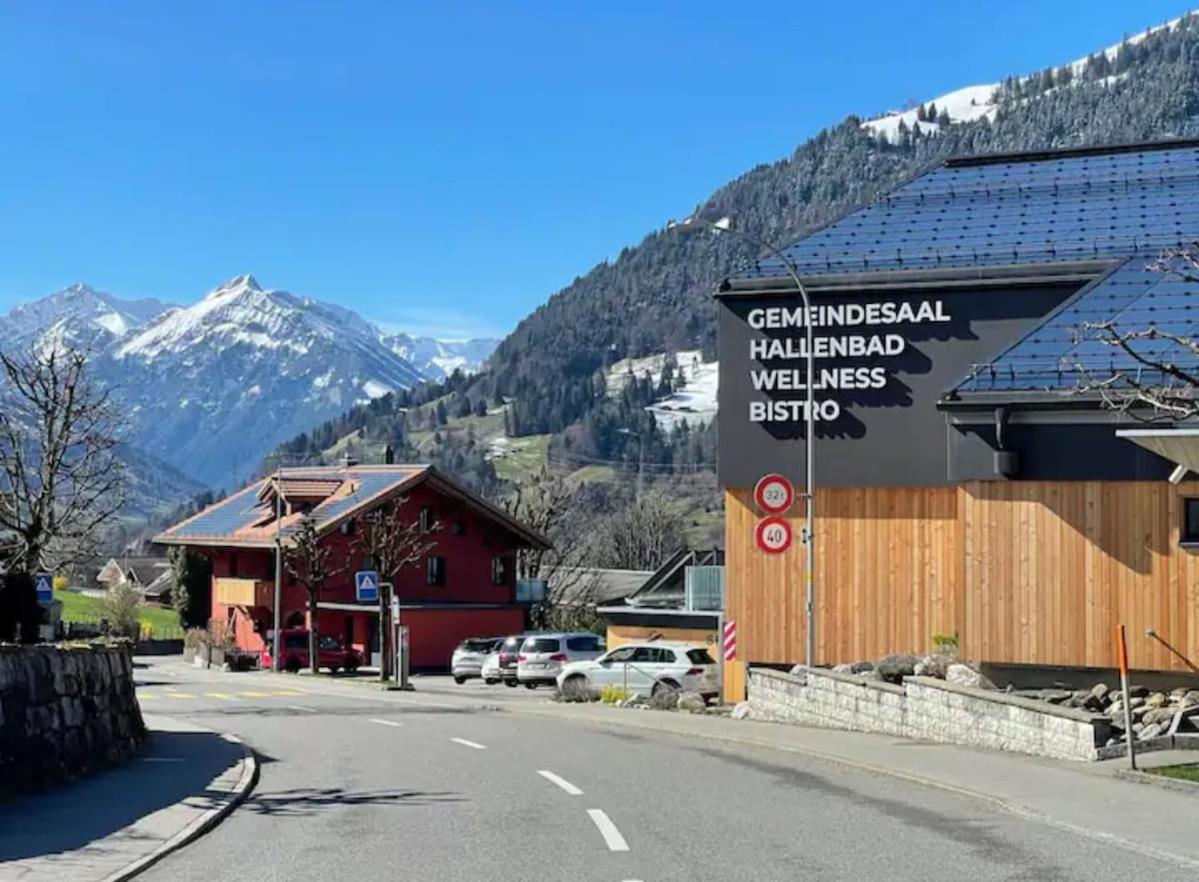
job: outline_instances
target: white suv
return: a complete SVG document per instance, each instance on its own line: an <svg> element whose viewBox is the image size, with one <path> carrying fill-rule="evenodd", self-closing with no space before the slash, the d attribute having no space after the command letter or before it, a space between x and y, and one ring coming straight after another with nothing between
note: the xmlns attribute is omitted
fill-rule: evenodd
<svg viewBox="0 0 1199 882"><path fill-rule="evenodd" d="M680 642L655 641L650 643L625 644L594 660L571 663L563 667L556 680L560 690L566 693L583 691L595 696L608 684L623 688L633 695L652 695L664 689L698 692L706 698L715 697L719 691L715 662L704 646Z"/></svg>
<svg viewBox="0 0 1199 882"><path fill-rule="evenodd" d="M603 638L591 633L576 632L572 633L549 633L528 635L521 646L517 661L517 680L531 690L540 684L554 685L563 666L571 662L594 659L605 650Z"/></svg>

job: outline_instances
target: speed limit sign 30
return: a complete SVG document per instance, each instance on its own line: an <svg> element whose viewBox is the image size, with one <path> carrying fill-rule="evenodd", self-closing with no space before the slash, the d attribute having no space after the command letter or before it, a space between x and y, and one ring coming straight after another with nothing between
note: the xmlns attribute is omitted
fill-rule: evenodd
<svg viewBox="0 0 1199 882"><path fill-rule="evenodd" d="M788 521L780 517L772 516L760 520L755 527L755 540L759 549L768 554L779 554L787 550L792 543L793 536L791 527Z"/></svg>
<svg viewBox="0 0 1199 882"><path fill-rule="evenodd" d="M755 486L754 495L755 503L762 512L769 515L776 515L785 513L791 506L794 500L794 489L791 483L785 476L778 474L768 474L760 479Z"/></svg>

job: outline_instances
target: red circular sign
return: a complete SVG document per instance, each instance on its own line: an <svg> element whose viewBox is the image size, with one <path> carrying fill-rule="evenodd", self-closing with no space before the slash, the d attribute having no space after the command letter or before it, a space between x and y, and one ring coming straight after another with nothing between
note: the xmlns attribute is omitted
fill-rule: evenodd
<svg viewBox="0 0 1199 882"><path fill-rule="evenodd" d="M794 502L794 490L790 481L781 474L768 474L760 479L755 486L754 497L757 506L764 512L768 514L780 514L787 511Z"/></svg>
<svg viewBox="0 0 1199 882"><path fill-rule="evenodd" d="M760 550L769 554L779 554L785 552L792 543L793 536L791 527L788 521L781 517L774 516L761 519L755 527L755 541Z"/></svg>

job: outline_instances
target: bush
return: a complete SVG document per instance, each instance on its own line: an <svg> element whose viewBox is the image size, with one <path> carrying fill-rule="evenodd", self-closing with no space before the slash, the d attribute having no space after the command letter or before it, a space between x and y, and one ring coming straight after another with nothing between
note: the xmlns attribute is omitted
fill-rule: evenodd
<svg viewBox="0 0 1199 882"><path fill-rule="evenodd" d="M606 704L615 704L618 702L629 700L630 695L629 691L620 686L609 684L603 687L600 698L601 701Z"/></svg>
<svg viewBox="0 0 1199 882"><path fill-rule="evenodd" d="M99 610L103 620L107 623L110 634L136 640L140 632L139 614L142 604L141 595L132 585L121 583L108 590L101 599L99 605Z"/></svg>

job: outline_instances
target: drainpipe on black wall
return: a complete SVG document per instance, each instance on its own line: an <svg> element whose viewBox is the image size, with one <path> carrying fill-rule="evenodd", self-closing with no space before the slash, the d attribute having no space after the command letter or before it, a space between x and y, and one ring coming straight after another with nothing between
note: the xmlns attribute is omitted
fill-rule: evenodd
<svg viewBox="0 0 1199 882"><path fill-rule="evenodd" d="M996 450L994 456L994 470L996 475L1005 478L1013 478L1019 473L1019 454L1015 451L1007 450L1006 436L1010 413L1009 409L1005 406L995 407L994 415L995 425Z"/></svg>

